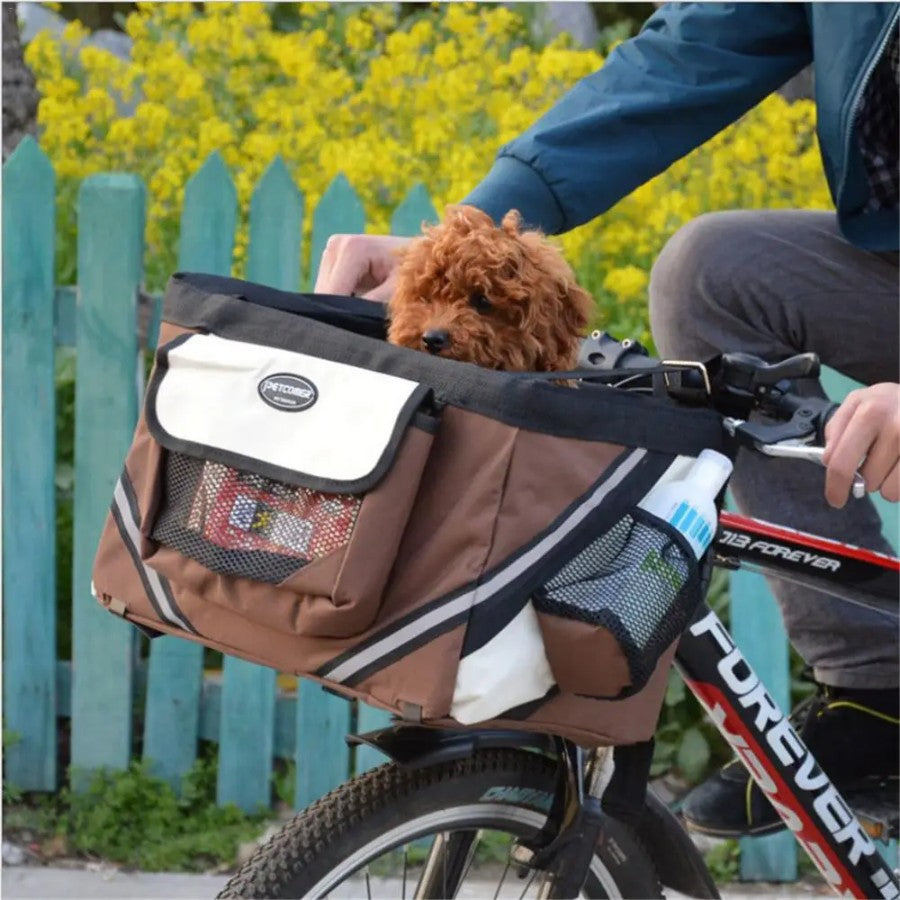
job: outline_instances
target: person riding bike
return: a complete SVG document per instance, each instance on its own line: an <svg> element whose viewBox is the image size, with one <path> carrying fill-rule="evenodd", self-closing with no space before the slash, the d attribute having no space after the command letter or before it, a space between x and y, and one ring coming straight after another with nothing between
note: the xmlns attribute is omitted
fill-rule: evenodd
<svg viewBox="0 0 900 900"><path fill-rule="evenodd" d="M738 348L772 361L805 351L817 352L823 363L867 385L848 396L827 425L824 486L821 473L801 463L741 454L730 485L741 512L879 551L890 552L871 500L847 502L853 472L859 467L868 489L892 501L900 500L900 401L898 332L898 3L666 4L650 17L639 34L615 48L601 69L581 81L522 135L500 149L491 171L461 202L479 207L498 221L514 207L530 225L556 235L591 220L732 122L807 65L814 65L820 155L837 212L785 210L732 211L703 215L674 234L652 268L649 292L652 334L662 357L701 360ZM896 630L878 614L786 582L772 582L792 642L811 669L819 691L797 711L803 738L841 791L869 781L898 778L898 644ZM732 762L687 795L682 811L690 825L715 835L761 834L783 825L740 763ZM330 239L322 259L315 291L389 299L401 237L340 235ZM797 389L821 394L818 382Z"/></svg>

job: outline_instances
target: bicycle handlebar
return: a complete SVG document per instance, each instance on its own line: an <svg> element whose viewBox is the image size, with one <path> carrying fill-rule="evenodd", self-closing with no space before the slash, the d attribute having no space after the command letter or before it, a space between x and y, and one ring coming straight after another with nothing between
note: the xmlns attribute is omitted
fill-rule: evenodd
<svg viewBox="0 0 900 900"><path fill-rule="evenodd" d="M748 353L726 353L705 363L659 360L651 357L639 342L628 340L619 342L604 332L596 331L582 343L578 366L605 374L601 381L607 384L616 384L609 376L621 374L620 383L630 389L662 391L684 402L711 406L723 415L723 426L740 444L768 456L801 459L822 465L825 426L837 407L832 401L815 396L804 396L795 392L794 379L818 377L820 361L814 353L803 353L772 364ZM858 498L865 495L865 482L857 472L853 484L853 495ZM750 413L755 410L775 422L749 421Z"/></svg>

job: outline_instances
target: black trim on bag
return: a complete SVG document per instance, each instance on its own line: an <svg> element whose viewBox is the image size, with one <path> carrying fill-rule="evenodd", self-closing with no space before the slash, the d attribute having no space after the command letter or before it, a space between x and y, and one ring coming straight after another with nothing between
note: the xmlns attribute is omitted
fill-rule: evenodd
<svg viewBox="0 0 900 900"><path fill-rule="evenodd" d="M683 583L671 600L668 613L661 618L642 646L636 643L619 615L609 609L596 613L580 615L578 609L567 604L558 603L541 591L535 594L535 608L542 613L604 629L614 636L625 657L632 683L614 695L577 693L576 695L592 699L617 700L627 698L644 688L655 670L661 655L673 641L677 639L690 622L703 596L700 574L702 560L697 559L689 543L680 531L658 516L636 505L625 513L633 522L662 533L684 558L687 574ZM680 625L676 634L672 634L673 616Z"/></svg>
<svg viewBox="0 0 900 900"><path fill-rule="evenodd" d="M142 524L142 518L139 507L136 492L135 492L128 473L127 468L123 467L120 479L124 494L134 523L139 531Z"/></svg>
<svg viewBox="0 0 900 900"><path fill-rule="evenodd" d="M437 434L440 420L435 413L419 410L414 415L411 421L411 426L426 432L431 435Z"/></svg>
<svg viewBox="0 0 900 900"><path fill-rule="evenodd" d="M169 622L168 618L163 612L157 600L147 577L142 561L127 532L118 507L114 502L110 509L111 514L119 532L122 541L137 570L145 592L158 618L162 621Z"/></svg>
<svg viewBox="0 0 900 900"><path fill-rule="evenodd" d="M327 493L344 494L364 493L374 488L389 471L408 428L419 427L422 420L430 418L434 424L422 430L436 429L437 423L422 409L428 406L431 390L427 385L417 384L398 414L390 437L373 469L366 475L354 480L341 480L311 475L227 450L175 437L164 429L157 416L156 405L159 389L169 369L169 352L196 336L192 334L180 335L157 350L156 363L147 391L145 402L145 418L149 432L153 439L167 450L209 461L285 483Z"/></svg>
<svg viewBox="0 0 900 900"><path fill-rule="evenodd" d="M387 321L385 304L360 298L337 295L287 292L267 286L222 276L199 273L178 272L171 277L170 285L184 284L192 289L210 293L227 295L244 302L311 319L350 330L355 333L381 339L386 337Z"/></svg>
<svg viewBox="0 0 900 900"><path fill-rule="evenodd" d="M461 654L464 658L484 646L512 621L535 589L558 572L562 567L581 552L593 541L605 533L642 498L662 476L672 463L672 457L647 456L632 470L621 484L612 490L598 507L587 515L584 521L556 545L531 569L509 584L490 601L472 608ZM578 504L571 505L563 515L569 515Z"/></svg>
<svg viewBox="0 0 900 900"><path fill-rule="evenodd" d="M189 620L182 612L174 597L169 581L161 573L156 573L161 588L165 598L176 615L183 622L172 622L167 615L160 615L160 618L182 628L182 623L191 631L196 632ZM142 520L136 494L126 467L123 467L120 482L136 528L140 531ZM135 547L133 557L143 580L146 575L145 571L146 565L140 557L139 549ZM123 535L123 539L127 546L131 548L130 538ZM147 593L153 603L153 593L151 588ZM125 527L123 522L120 527Z"/></svg>
<svg viewBox="0 0 900 900"><path fill-rule="evenodd" d="M122 491L128 504L135 525L141 531L141 512L138 506L137 497L127 469L122 468ZM156 575L159 580L159 584L169 604L178 616L190 625L187 617L179 608L172 591L172 587L169 583L169 579L157 572ZM143 559L140 565L144 565Z"/></svg>
<svg viewBox="0 0 900 900"><path fill-rule="evenodd" d="M698 560L690 543L679 529L655 514L637 506L631 513L634 518L647 526L663 530L680 549L688 561L688 575L674 604L683 604L682 625L679 631L679 636L689 624L701 602L705 598L708 582L704 587L704 570L711 558L710 547ZM661 621L647 642L658 642L665 622ZM708 567L711 573L711 565Z"/></svg>
<svg viewBox="0 0 900 900"><path fill-rule="evenodd" d="M279 586L314 560L287 552L279 554L273 551L257 550L241 550L224 547L191 530L180 525L174 516L167 516L164 522L159 519L155 522L151 538L158 543L175 550L199 563L211 572L232 577ZM270 576L264 579L258 574L264 568Z"/></svg>
<svg viewBox="0 0 900 900"><path fill-rule="evenodd" d="M469 608L445 620L418 634L414 639L397 647L343 679L339 683L348 687L352 687L360 683L373 674L389 666L435 639L466 623L470 612ZM319 677L329 677L318 669L314 674ZM387 636L381 633L379 639Z"/></svg>
<svg viewBox="0 0 900 900"><path fill-rule="evenodd" d="M429 602L324 664L314 674L325 679L337 669L370 648L428 615L449 605L462 596L471 593L513 565L543 540L554 533L609 480L616 476L636 451L622 451L590 488L572 502L547 528L493 569L450 593ZM340 679L340 683L352 686L459 625L469 623L470 628L475 611L511 599L519 603L518 610L547 575L545 569L545 559L551 554L555 557L555 547L490 597L478 603L470 603L463 609L384 652L371 662ZM643 466L648 465L648 456L653 461L651 472L657 472L649 483L655 482L671 463L672 458L646 454L625 474L623 483L627 483ZM584 522L593 523L596 510L587 514L586 520L573 527L572 534L578 534L589 529ZM618 484L601 501L597 509L605 509L611 498L616 501L621 488ZM607 513L610 517L620 518L626 511L616 502L617 511ZM566 544L572 538L571 534L561 537L559 544ZM647 483L641 479L644 490L636 495L641 498L647 490ZM634 491L627 494L630 504ZM487 639L497 634L495 629ZM496 628L496 622L487 627ZM534 578L535 571L541 576Z"/></svg>
<svg viewBox="0 0 900 900"><path fill-rule="evenodd" d="M264 304L267 290L248 282L228 282L229 293L211 292L208 279L184 274L170 281L165 300L164 320L183 327L203 329L219 336L291 350L424 383L433 389L437 400L482 414L509 425L554 436L603 441L664 453L696 455L704 448L724 450L724 435L719 414L711 410L679 407L675 402L608 388L577 390L518 373L496 371L400 347L353 332L351 320L336 315L330 323L318 316L294 315ZM288 295L305 302L310 302L310 295ZM261 300L250 315L245 303L254 303Z"/></svg>

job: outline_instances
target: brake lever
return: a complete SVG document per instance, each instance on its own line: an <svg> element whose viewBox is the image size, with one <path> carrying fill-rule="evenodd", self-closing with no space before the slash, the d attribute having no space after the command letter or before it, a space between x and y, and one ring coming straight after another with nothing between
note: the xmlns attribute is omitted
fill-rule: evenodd
<svg viewBox="0 0 900 900"><path fill-rule="evenodd" d="M725 354L720 359L725 382L734 388L754 395L758 395L783 380L818 377L820 369L818 356L813 353L801 353L776 363L767 363L759 357L748 353L734 352Z"/></svg>
<svg viewBox="0 0 900 900"><path fill-rule="evenodd" d="M797 459L815 463L824 467L823 457L825 448L820 446L811 445L812 435L804 439L790 439L768 444L751 439L754 448L759 452L770 457L777 458ZM851 491L854 498L861 499L866 495L866 485L863 477L857 470L854 474ZM741 426L747 424L742 420L729 418L722 421L726 429L732 436L737 436L740 432Z"/></svg>

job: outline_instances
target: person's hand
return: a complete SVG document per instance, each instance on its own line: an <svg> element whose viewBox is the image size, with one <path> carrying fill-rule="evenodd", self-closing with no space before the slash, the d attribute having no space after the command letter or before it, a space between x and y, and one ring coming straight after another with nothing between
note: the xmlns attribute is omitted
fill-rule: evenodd
<svg viewBox="0 0 900 900"><path fill-rule="evenodd" d="M879 491L884 498L893 502L900 500L900 384L882 383L851 392L830 419L825 428L826 448L822 459L826 466L825 496L829 504L841 508L847 501L854 473L858 469L864 478L868 492Z"/></svg>
<svg viewBox="0 0 900 900"><path fill-rule="evenodd" d="M410 242L411 238L360 234L350 235L342 234L330 236L322 256L314 289L315 293L343 295L355 295L385 303L391 298L401 250Z"/></svg>

